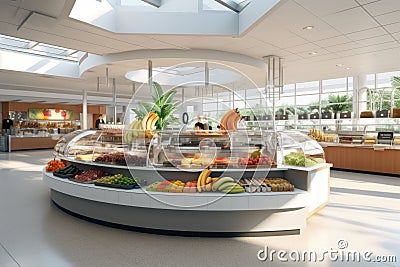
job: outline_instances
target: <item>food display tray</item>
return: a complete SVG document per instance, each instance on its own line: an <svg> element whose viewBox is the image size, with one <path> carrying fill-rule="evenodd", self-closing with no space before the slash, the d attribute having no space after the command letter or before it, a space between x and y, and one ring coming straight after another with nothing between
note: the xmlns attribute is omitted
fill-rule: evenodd
<svg viewBox="0 0 400 267"><path fill-rule="evenodd" d="M251 169L260 168L275 168L278 166L276 165L243 165L239 167L242 168Z"/></svg>
<svg viewBox="0 0 400 267"><path fill-rule="evenodd" d="M53 175L59 178L68 179L73 177L78 173L68 174L63 174L55 172L53 172Z"/></svg>
<svg viewBox="0 0 400 267"><path fill-rule="evenodd" d="M133 189L140 188L140 186L138 185L125 185L113 184L109 184L98 182L94 182L95 185L98 186L113 188L122 189Z"/></svg>

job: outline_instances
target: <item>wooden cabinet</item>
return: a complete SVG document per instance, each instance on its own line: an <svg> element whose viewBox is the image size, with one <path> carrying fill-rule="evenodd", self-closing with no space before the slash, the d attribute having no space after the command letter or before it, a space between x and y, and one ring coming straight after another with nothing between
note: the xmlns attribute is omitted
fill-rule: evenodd
<svg viewBox="0 0 400 267"><path fill-rule="evenodd" d="M395 149L375 150L369 147L360 147L328 146L324 148L326 161L333 164L333 168L371 172L387 174L400 174L400 149Z"/></svg>
<svg viewBox="0 0 400 267"><path fill-rule="evenodd" d="M58 141L59 137L11 137L10 144L9 142L10 150L10 151L21 150L35 149L39 149L54 148L54 147Z"/></svg>

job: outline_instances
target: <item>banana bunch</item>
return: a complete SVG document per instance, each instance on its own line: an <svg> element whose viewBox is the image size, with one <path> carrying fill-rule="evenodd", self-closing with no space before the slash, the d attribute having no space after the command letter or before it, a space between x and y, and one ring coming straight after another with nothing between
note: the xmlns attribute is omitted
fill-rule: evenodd
<svg viewBox="0 0 400 267"><path fill-rule="evenodd" d="M124 143L128 143L127 144L131 143L133 138L136 138L144 136L144 134L142 134L143 129L141 129L142 120L134 120L130 125L127 131L125 131L124 136Z"/></svg>
<svg viewBox="0 0 400 267"><path fill-rule="evenodd" d="M213 183L212 187L212 191L220 191L226 193L241 193L245 192L245 189L234 181L234 179L230 177L224 177L217 180L217 181Z"/></svg>
<svg viewBox="0 0 400 267"><path fill-rule="evenodd" d="M156 123L159 118L157 114L153 111L151 111L144 117L141 123L142 123L142 129L144 129L146 131L153 131Z"/></svg>
<svg viewBox="0 0 400 267"><path fill-rule="evenodd" d="M131 123L128 130L124 133L124 142L128 144L132 142L133 138L151 138L152 136L152 132L159 117L158 116L154 111L150 111L143 119L144 120L136 120Z"/></svg>
<svg viewBox="0 0 400 267"><path fill-rule="evenodd" d="M210 177L211 171L212 170L206 169L202 171L197 180L197 190L198 192L207 191L211 191L212 187L212 183L216 182L219 179Z"/></svg>
<svg viewBox="0 0 400 267"><path fill-rule="evenodd" d="M238 123L241 119L242 118L240 114L237 109L232 109L225 113L220 122L220 129L222 130L226 130L237 131L237 127Z"/></svg>

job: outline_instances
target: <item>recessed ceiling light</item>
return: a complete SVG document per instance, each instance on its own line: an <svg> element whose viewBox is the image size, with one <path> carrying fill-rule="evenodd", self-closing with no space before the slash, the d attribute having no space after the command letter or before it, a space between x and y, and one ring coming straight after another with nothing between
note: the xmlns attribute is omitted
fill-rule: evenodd
<svg viewBox="0 0 400 267"><path fill-rule="evenodd" d="M307 53L310 55L317 55L318 53L314 51L312 52Z"/></svg>
<svg viewBox="0 0 400 267"><path fill-rule="evenodd" d="M310 30L314 29L314 26L311 25L303 27L303 30Z"/></svg>
<svg viewBox="0 0 400 267"><path fill-rule="evenodd" d="M344 69L349 70L351 69L351 67L347 67Z"/></svg>
<svg viewBox="0 0 400 267"><path fill-rule="evenodd" d="M343 64L336 64L337 67L343 67Z"/></svg>

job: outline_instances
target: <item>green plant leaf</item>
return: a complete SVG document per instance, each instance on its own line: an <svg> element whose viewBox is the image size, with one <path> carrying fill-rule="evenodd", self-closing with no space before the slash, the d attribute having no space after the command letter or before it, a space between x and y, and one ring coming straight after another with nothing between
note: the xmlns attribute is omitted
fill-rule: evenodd
<svg viewBox="0 0 400 267"><path fill-rule="evenodd" d="M155 103L161 98L163 94L163 90L161 86L157 82L153 82L152 95L152 97Z"/></svg>
<svg viewBox="0 0 400 267"><path fill-rule="evenodd" d="M139 102L138 104L141 108L142 106L142 111L146 111L148 113L153 110L154 105L153 103L145 102Z"/></svg>
<svg viewBox="0 0 400 267"><path fill-rule="evenodd" d="M156 103L157 104L160 106L167 105L165 104L170 104L174 98L177 92L175 90L171 90L173 91L170 91L163 95Z"/></svg>
<svg viewBox="0 0 400 267"><path fill-rule="evenodd" d="M136 117L136 119L140 120L144 118L144 116L148 113L143 113L142 111L138 109L133 108L131 109L134 113L135 111Z"/></svg>
<svg viewBox="0 0 400 267"><path fill-rule="evenodd" d="M175 120L172 114L177 110L176 107L178 103L173 101L174 98L177 92L174 90L169 91L164 94L161 86L157 83L153 81L153 90L152 96L154 103L145 102L141 102L137 103L137 108L131 110L135 112L138 119L141 119L147 114L151 111L153 111L157 114L159 118L156 123L156 130L162 130L166 128L169 124L174 122Z"/></svg>

